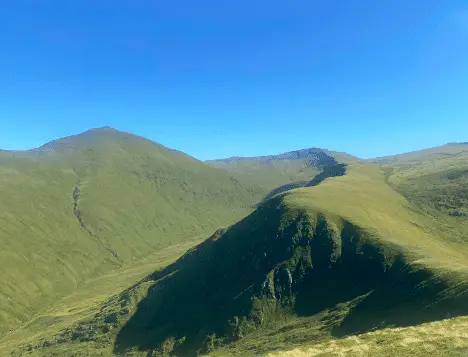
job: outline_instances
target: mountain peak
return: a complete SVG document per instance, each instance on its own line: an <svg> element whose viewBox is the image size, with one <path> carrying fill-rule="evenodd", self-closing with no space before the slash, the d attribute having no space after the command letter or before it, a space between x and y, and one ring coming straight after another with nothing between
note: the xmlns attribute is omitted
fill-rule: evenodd
<svg viewBox="0 0 468 357"><path fill-rule="evenodd" d="M83 133L90 132L121 132L117 129L113 128L109 126L102 126L104 127L99 127L90 129Z"/></svg>
<svg viewBox="0 0 468 357"><path fill-rule="evenodd" d="M250 157L235 156L222 159L214 160L209 160L212 161L228 162L239 161L250 161L252 160L259 161L282 160L294 158L302 158L307 156L325 152L328 150L317 148L310 148L306 149L302 149L283 153L274 155L266 155L262 156Z"/></svg>
<svg viewBox="0 0 468 357"><path fill-rule="evenodd" d="M254 157L231 157L223 159L213 160L209 160L208 162L215 165L220 163L229 164L233 164L241 162L249 162L254 161L258 163L265 163L273 161L302 160L310 159L314 161L321 160L331 161L331 164L336 164L336 161L345 161L354 160L357 158L348 154L315 147L291 151L275 155L271 155Z"/></svg>
<svg viewBox="0 0 468 357"><path fill-rule="evenodd" d="M93 128L79 134L67 136L47 143L37 149L32 150L35 151L62 151L83 145L87 145L91 143L95 143L96 140L101 141L109 136L123 134L123 133L115 129L108 126L103 126L105 127Z"/></svg>

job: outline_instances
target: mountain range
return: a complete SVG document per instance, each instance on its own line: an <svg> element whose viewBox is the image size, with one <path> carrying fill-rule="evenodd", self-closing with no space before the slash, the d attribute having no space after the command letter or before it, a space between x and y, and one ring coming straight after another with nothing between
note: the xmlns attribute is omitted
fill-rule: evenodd
<svg viewBox="0 0 468 357"><path fill-rule="evenodd" d="M364 160L345 153L313 148L270 156L246 158L236 157L205 162L137 136L107 127L60 139L30 151L0 151L0 265L0 355L11 356L197 356L261 355L294 356L294 348L321 346L313 356L331 356L351 346L364 349L362 341L378 350L376 339L404 331L420 342L398 346L384 340L382 356L389 345L402 355L428 354L424 339L427 324L431 325L437 353L464 353L468 347L468 336L462 333L468 312L468 143L457 143L395 156ZM361 340L348 340L357 335Z"/></svg>

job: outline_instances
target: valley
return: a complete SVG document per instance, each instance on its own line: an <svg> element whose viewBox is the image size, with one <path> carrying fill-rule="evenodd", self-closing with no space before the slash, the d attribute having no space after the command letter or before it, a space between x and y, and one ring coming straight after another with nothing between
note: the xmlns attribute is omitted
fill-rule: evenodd
<svg viewBox="0 0 468 357"><path fill-rule="evenodd" d="M468 310L468 232L466 190L468 175L468 145L453 144L419 152L364 161L350 155L315 148L261 158L235 158L202 162L142 138L105 127L56 141L32 152L1 153L0 162L2 207L0 240L4 245L2 262L6 268L0 288L1 310L0 356L252 356L289 357L357 355L366 356L378 350L381 356L433 353L461 355L467 351L468 337L464 332Z"/></svg>

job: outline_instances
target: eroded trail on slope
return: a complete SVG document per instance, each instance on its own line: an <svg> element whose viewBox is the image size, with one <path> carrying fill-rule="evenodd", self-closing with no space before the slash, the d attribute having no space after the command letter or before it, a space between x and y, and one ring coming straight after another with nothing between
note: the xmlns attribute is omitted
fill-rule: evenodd
<svg viewBox="0 0 468 357"><path fill-rule="evenodd" d="M100 245L118 261L120 261L119 257L117 252L105 245L99 237L95 235L85 223L81 212L79 208L80 190L80 185L81 181L79 177L76 184L73 188L72 196L73 198L73 212L80 226L87 234L95 239L98 243Z"/></svg>

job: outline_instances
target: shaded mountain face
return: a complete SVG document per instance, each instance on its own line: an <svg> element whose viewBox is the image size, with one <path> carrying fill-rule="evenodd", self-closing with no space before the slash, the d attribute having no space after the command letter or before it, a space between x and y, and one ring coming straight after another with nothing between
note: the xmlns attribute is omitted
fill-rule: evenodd
<svg viewBox="0 0 468 357"><path fill-rule="evenodd" d="M139 259L161 248L208 234L220 226L230 224L250 213L257 202L266 194L266 190L236 178L227 172L214 168L191 157L140 137L108 128L102 128L54 141L38 149L24 152L0 152L0 236L2 273L0 277L0 334L19 325L60 296L74 289L89 277L97 276L109 270Z"/></svg>
<svg viewBox="0 0 468 357"><path fill-rule="evenodd" d="M307 149L289 152L277 155L254 157L235 157L217 160L207 161L214 166L221 165L234 165L243 163L254 162L258 164L265 164L277 161L296 160L302 160L306 166L311 166L321 168L331 165L337 164L336 158L328 154L325 150L316 148L311 148Z"/></svg>
<svg viewBox="0 0 468 357"><path fill-rule="evenodd" d="M333 331L336 336L390 326L402 326L444 318L449 313L453 316L468 313L468 295L463 293L466 282L456 288L456 293L447 296L446 291L452 289L455 279L466 279L467 273L454 273L457 277L440 275L429 268L413 263L421 257L396 244L383 241L378 235L337 216L324 214L304 206L294 207L287 203L281 195L261 206L251 215L229 229L217 231L213 236L163 271L157 271L147 279L153 286L132 317L118 335L116 343L116 352L123 352L134 348L149 351L155 355L167 353L178 356L192 356L209 351L214 347L235 341L256 330L274 326L275 321L295 316L311 316L327 309L332 309L340 303L353 302L352 307Z"/></svg>
<svg viewBox="0 0 468 357"><path fill-rule="evenodd" d="M330 164L330 165L322 167L322 171L315 176L312 180L302 181L295 182L286 184L276 188L270 191L268 195L264 198L262 202L266 202L273 197L281 193L289 191L298 188L315 186L321 183L327 179L331 178L345 175L347 168L347 164Z"/></svg>
<svg viewBox="0 0 468 357"><path fill-rule="evenodd" d="M288 160L304 160L309 163L310 166L322 167L332 165L337 163L337 159L341 161L350 160L355 160L356 158L348 154L336 152L318 148L309 148L276 155L253 157L234 157L223 159L208 161L213 164L220 163L229 163L234 164L234 163L254 161L261 163L265 163L273 161Z"/></svg>
<svg viewBox="0 0 468 357"><path fill-rule="evenodd" d="M281 194L260 205L255 212L229 229L220 231L165 270L155 272L145 281L152 286L134 314L118 334L115 352L122 353L136 348L155 355L169 353L175 356L191 356L238 340L252 333L267 335L273 332L278 321L304 319L340 309L340 317L332 316L329 328L332 335L340 336L392 326L406 326L453 316L468 314L468 277L466 244L457 244L453 237L456 228L443 231L431 217L419 211L385 183L385 173L374 165L351 163L331 169L325 181L320 177L310 186Z"/></svg>

